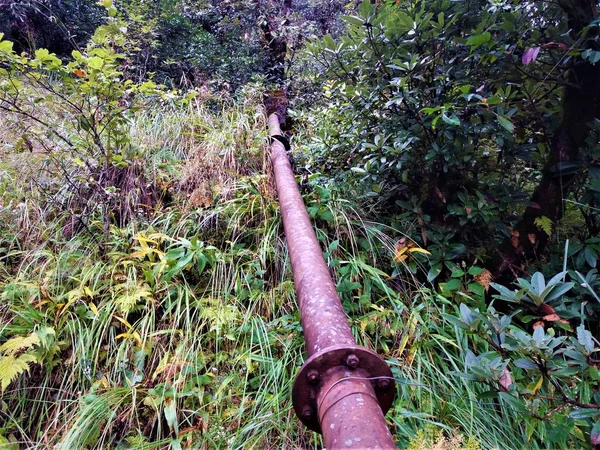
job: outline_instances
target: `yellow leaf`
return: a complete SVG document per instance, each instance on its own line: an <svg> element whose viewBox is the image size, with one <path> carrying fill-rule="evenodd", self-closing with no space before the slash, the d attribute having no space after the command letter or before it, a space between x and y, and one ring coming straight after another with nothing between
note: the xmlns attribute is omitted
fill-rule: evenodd
<svg viewBox="0 0 600 450"><path fill-rule="evenodd" d="M123 338L126 339L133 339L139 347L142 347L142 343L140 334L136 331L132 331L134 332L122 333L120 334L115 337L115 339Z"/></svg>
<svg viewBox="0 0 600 450"><path fill-rule="evenodd" d="M420 253L428 255L431 255L431 253L426 250L419 247L413 247L408 250L411 253Z"/></svg>
<svg viewBox="0 0 600 450"><path fill-rule="evenodd" d="M394 257L394 261L397 263L400 263L404 261L408 258L408 255L400 255L399 257L397 256Z"/></svg>
<svg viewBox="0 0 600 450"><path fill-rule="evenodd" d="M136 342L138 346L138 347L142 347L142 342L140 334L136 331L134 331L133 336L133 337Z"/></svg>
<svg viewBox="0 0 600 450"><path fill-rule="evenodd" d="M119 317L115 315L116 316L112 316L122 323L131 330L133 327L128 321L123 318Z"/></svg>
<svg viewBox="0 0 600 450"><path fill-rule="evenodd" d="M534 385L531 384L527 386L527 390L530 390L535 395L539 390L542 386L543 382L543 377L540 377L536 384Z"/></svg>
<svg viewBox="0 0 600 450"><path fill-rule="evenodd" d="M143 258L152 252L147 248L146 249L137 251L131 254L130 257L135 258Z"/></svg>
<svg viewBox="0 0 600 450"><path fill-rule="evenodd" d="M122 333L116 336L115 335L115 339L122 339L120 338L129 339L133 337L134 336L130 333Z"/></svg>
<svg viewBox="0 0 600 450"><path fill-rule="evenodd" d="M90 301L88 305L90 309L94 314L94 315L98 315L98 310L95 304L91 302Z"/></svg>
<svg viewBox="0 0 600 450"><path fill-rule="evenodd" d="M399 263L407 259L407 255L406 252L407 252L409 248L408 246L405 246L400 248L396 247L396 251L394 257L394 262Z"/></svg>
<svg viewBox="0 0 600 450"><path fill-rule="evenodd" d="M158 245L158 242L147 237L142 233L138 233L136 237L136 239L141 243L139 244L146 243L150 243L156 245Z"/></svg>

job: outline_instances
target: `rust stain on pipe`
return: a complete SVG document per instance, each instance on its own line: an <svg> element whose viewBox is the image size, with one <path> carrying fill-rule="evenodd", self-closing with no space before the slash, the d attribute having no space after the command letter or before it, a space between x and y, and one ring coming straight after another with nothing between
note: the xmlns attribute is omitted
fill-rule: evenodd
<svg viewBox="0 0 600 450"><path fill-rule="evenodd" d="M305 338L307 351L310 356L330 346L340 344L355 345L355 340L349 326L334 284L322 255L322 251L305 208L288 156L282 143L274 140L271 146L271 158L275 175L279 200L292 267L294 280ZM269 135L281 135L278 116L274 114L269 117Z"/></svg>
<svg viewBox="0 0 600 450"><path fill-rule="evenodd" d="M280 123L277 114L271 114L268 121L271 138L271 156L298 301L308 358L296 378L293 391L294 408L304 423L313 430L322 432L327 449L392 449L396 447L385 421L384 414L392 404L395 393L394 384L389 367L377 354L363 347L357 346L346 316L305 207L281 136Z"/></svg>

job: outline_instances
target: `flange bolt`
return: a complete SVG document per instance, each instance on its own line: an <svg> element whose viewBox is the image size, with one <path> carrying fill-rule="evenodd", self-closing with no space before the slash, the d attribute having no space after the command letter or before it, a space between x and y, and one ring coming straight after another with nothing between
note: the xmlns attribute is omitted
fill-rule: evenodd
<svg viewBox="0 0 600 450"><path fill-rule="evenodd" d="M354 369L357 367L358 367L360 361L358 357L354 354L351 354L347 356L346 361L346 365L350 368Z"/></svg>
<svg viewBox="0 0 600 450"><path fill-rule="evenodd" d="M318 382L319 378L319 373L317 370L313 369L312 369L307 372L307 378L309 382L309 383L314 384Z"/></svg>
<svg viewBox="0 0 600 450"><path fill-rule="evenodd" d="M391 386L391 381L390 379L384 378L385 379L380 379L378 382L378 387L383 390L388 390Z"/></svg>
<svg viewBox="0 0 600 450"><path fill-rule="evenodd" d="M313 409L309 406L305 406L302 411L302 417L303 419L308 421L312 419L313 415Z"/></svg>

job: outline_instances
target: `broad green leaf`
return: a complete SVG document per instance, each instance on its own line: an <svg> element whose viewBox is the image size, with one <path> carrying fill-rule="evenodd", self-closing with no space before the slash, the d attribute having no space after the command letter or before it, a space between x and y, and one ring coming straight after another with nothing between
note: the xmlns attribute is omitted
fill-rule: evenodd
<svg viewBox="0 0 600 450"><path fill-rule="evenodd" d="M393 15L388 23L388 30L385 34L391 37L398 35L402 35L410 31L414 28L414 22L412 17L407 14L403 12L399 12Z"/></svg>
<svg viewBox="0 0 600 450"><path fill-rule="evenodd" d="M592 352L595 347L593 337L590 331L586 330L583 324L577 327L577 337L578 341L585 349L588 354Z"/></svg>
<svg viewBox="0 0 600 450"><path fill-rule="evenodd" d="M497 117L499 122L502 126L504 128L509 132L512 133L514 130L514 126L513 124L508 117L499 114Z"/></svg>
<svg viewBox="0 0 600 450"><path fill-rule="evenodd" d="M471 47L475 48L484 44L491 40L491 34L488 32L484 32L483 34L471 36L467 41L467 45L471 46Z"/></svg>
<svg viewBox="0 0 600 450"><path fill-rule="evenodd" d="M574 285L573 281L566 283L562 283L553 285L546 288L545 291L549 291L542 293L542 297L545 302L550 302L560 297L570 290L571 290Z"/></svg>
<svg viewBox="0 0 600 450"><path fill-rule="evenodd" d="M4 41L0 41L0 52L7 53L12 53L13 49L13 42L5 40Z"/></svg>
<svg viewBox="0 0 600 450"><path fill-rule="evenodd" d="M359 17L355 16L344 15L340 18L351 25L360 26L364 25L364 20Z"/></svg>
<svg viewBox="0 0 600 450"><path fill-rule="evenodd" d="M534 273L531 280L531 284L535 290L535 294L540 295L544 290L546 285L544 277L542 273L541 272L538 272Z"/></svg>
<svg viewBox="0 0 600 450"><path fill-rule="evenodd" d="M88 61L88 64L90 68L98 70L102 69L104 62L101 58L94 56L95 57L91 57Z"/></svg>
<svg viewBox="0 0 600 450"><path fill-rule="evenodd" d="M518 359L514 361L514 365L517 367L525 369L539 369L537 365L532 361L528 359Z"/></svg>
<svg viewBox="0 0 600 450"><path fill-rule="evenodd" d="M444 122L450 125L455 126L459 126L460 124L460 119L454 114L453 114L449 117L445 114L447 113L442 113L442 118Z"/></svg>

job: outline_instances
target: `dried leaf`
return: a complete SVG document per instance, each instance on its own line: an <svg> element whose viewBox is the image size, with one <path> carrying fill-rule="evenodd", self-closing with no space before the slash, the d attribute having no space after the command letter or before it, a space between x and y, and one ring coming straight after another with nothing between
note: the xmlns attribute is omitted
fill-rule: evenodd
<svg viewBox="0 0 600 450"><path fill-rule="evenodd" d="M565 324L569 324L569 322L565 320L560 318L557 314L551 314L543 317L543 320L549 322L559 322Z"/></svg>
<svg viewBox="0 0 600 450"><path fill-rule="evenodd" d="M509 370L506 367L502 370L501 375L499 380L501 387L507 392L512 384L512 380L511 375Z"/></svg>
<svg viewBox="0 0 600 450"><path fill-rule="evenodd" d="M520 233L517 231L512 230L511 233L511 242L514 248L519 248L519 239Z"/></svg>
<svg viewBox="0 0 600 450"><path fill-rule="evenodd" d="M474 280L484 288L486 292L489 290L490 284L493 279L492 273L488 270L486 268L481 274L474 276Z"/></svg>

